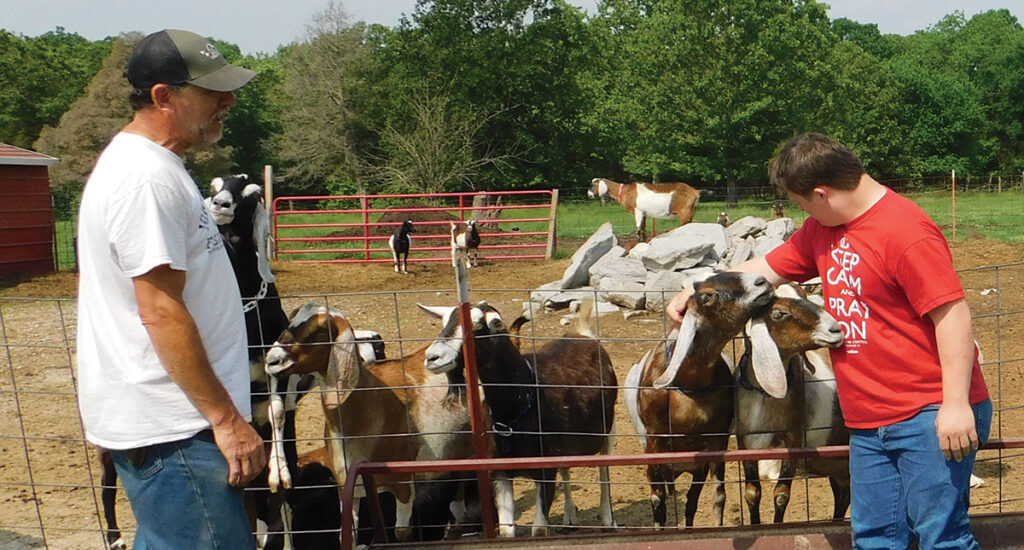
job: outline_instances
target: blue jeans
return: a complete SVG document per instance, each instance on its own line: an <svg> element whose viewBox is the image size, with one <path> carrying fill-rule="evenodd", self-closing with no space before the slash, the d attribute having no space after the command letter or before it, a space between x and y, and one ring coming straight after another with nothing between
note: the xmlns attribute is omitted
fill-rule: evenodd
<svg viewBox="0 0 1024 550"><path fill-rule="evenodd" d="M922 550L946 548L979 549L971 531L967 511L969 503L969 482L977 453L972 453L961 461L946 460L939 446L935 423L939 405L930 405L909 419L876 429L852 429L850 441L851 503L851 518L855 549L906 549L916 537ZM977 433L981 442L988 440L992 411L991 401L987 400L973 406Z"/></svg>
<svg viewBox="0 0 1024 550"><path fill-rule="evenodd" d="M244 507L242 489L228 485L228 465L214 441L212 433L208 429L188 439L125 451L111 451L112 458L129 500L138 526L133 545L134 550L152 550L217 549L230 550L255 548L255 542Z"/></svg>

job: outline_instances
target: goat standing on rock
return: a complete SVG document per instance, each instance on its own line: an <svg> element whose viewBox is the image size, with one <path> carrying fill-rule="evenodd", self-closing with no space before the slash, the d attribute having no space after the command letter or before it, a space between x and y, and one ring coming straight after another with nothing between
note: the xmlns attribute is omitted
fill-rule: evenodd
<svg viewBox="0 0 1024 550"><path fill-rule="evenodd" d="M395 273L401 273L408 274L407 265L409 252L411 248L411 234L413 231L413 221L407 220L401 224L393 235L389 239L388 244L393 256Z"/></svg>
<svg viewBox="0 0 1024 550"><path fill-rule="evenodd" d="M641 242L646 241L646 217L660 219L677 219L682 226L692 221L700 195L700 191L682 182L664 183L620 183L604 178L593 178L588 196L592 198L599 197L604 201L608 196L612 196L622 205L624 209L635 217L638 238Z"/></svg>

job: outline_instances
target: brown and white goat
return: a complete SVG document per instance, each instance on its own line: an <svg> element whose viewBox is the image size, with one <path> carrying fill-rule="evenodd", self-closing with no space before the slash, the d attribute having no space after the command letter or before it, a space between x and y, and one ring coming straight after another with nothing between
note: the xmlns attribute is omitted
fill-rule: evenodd
<svg viewBox="0 0 1024 550"><path fill-rule="evenodd" d="M713 275L702 281L695 282L674 347L666 353L665 344L660 344L631 369L625 384L625 398L631 419L647 453L682 451L723 451L727 449L734 410L733 377L728 364L721 354L725 346L750 318L769 306L774 296L773 286L760 275L727 272ZM685 503L685 526L692 526L703 484L711 471L718 482L715 488L714 513L716 525L722 525L725 500L724 478L725 463L719 462L713 464L701 463L652 465L647 468L654 519L657 526L666 525L666 497L675 492L675 479L685 471L693 476Z"/></svg>
<svg viewBox="0 0 1024 550"><path fill-rule="evenodd" d="M476 220L471 219L464 222L457 223L453 222L450 223L450 230L452 253L452 265L455 266L458 261L464 261L466 268L474 267L478 265L479 246L481 241Z"/></svg>
<svg viewBox="0 0 1024 550"><path fill-rule="evenodd" d="M598 197L605 201L609 195L622 205L626 211L634 216L639 240L646 241L646 218L667 219L677 218L681 225L688 223L693 219L700 195L700 191L682 182L664 183L620 183L604 178L593 178L588 194L591 198Z"/></svg>
<svg viewBox="0 0 1024 550"><path fill-rule="evenodd" d="M821 348L836 348L845 340L840 325L818 305L808 300L799 288L787 284L776 289L777 298L768 311L750 320L746 349L736 368L736 434L739 449L754 449L836 445L848 444L849 432L844 424L837 397L834 376L828 364L818 355L805 353ZM743 466L746 483L745 497L753 524L760 523L761 476L776 480L773 503L775 523L783 522L798 461L792 460L746 461ZM847 459L810 459L802 462L810 473L828 476L834 496L834 519L843 519L850 502L850 477Z"/></svg>
<svg viewBox="0 0 1024 550"><path fill-rule="evenodd" d="M320 387L325 424L324 437L329 459L329 466L337 479L343 480L348 465L361 460L370 461L427 460L471 457L472 451L469 429L469 416L463 401L446 398L449 391L449 377L427 371L424 367L426 348L401 358L365 364L357 350L356 337L350 324L338 310L311 303L300 308L293 314L291 322L267 355L267 372L275 379L295 374L312 374ZM396 537L403 541L410 535L410 522L415 494L412 474L381 475L377 480L379 490L390 492L396 496ZM356 497L365 497L365 490L361 487L356 489Z"/></svg>
<svg viewBox="0 0 1024 550"><path fill-rule="evenodd" d="M614 407L617 395L617 381L609 355L584 326L578 325L576 333L570 333L532 350L513 342L498 310L480 301L471 308L477 368L492 420L491 429L497 457L530 457L610 453L614 431ZM513 537L515 507L512 480L515 476L535 479L537 497L532 535L547 534L549 513L555 490L555 469L496 472L494 482L500 533L503 537ZM447 372L462 367L463 336L456 308L430 308L420 306L444 319L445 329L426 351L426 367L433 372ZM615 526L611 506L608 467L600 467L601 496L600 517L605 526ZM567 525L575 523L575 507L570 499L568 472L566 468L562 473Z"/></svg>

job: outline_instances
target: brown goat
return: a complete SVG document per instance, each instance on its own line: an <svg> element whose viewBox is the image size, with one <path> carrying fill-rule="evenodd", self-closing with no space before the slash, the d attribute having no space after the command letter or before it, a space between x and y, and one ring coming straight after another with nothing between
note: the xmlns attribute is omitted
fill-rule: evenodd
<svg viewBox="0 0 1024 550"><path fill-rule="evenodd" d="M787 285L777 289L777 299L766 313L751 320L746 349L737 366L736 398L737 402L736 433L739 449L754 449L847 444L849 436L840 412L831 369L825 364L809 362L804 353L821 347L834 348L843 344L841 325L818 305L808 301L797 287ZM784 460L778 469L779 461L750 461L743 464L746 483L745 497L750 513L750 523L760 523L760 507L761 490L759 466L765 470L776 468L769 476L777 480L774 492L774 521L782 523L790 496L790 488L798 461ZM848 462L844 459L814 459L806 461L808 471L829 476L834 496L834 518L842 519L850 503Z"/></svg>
<svg viewBox="0 0 1024 550"><path fill-rule="evenodd" d="M660 344L631 369L625 385L625 398L634 427L642 439L646 453L681 451L722 451L727 449L733 416L733 379L729 366L721 356L723 348L740 331L748 320L770 304L774 296L773 287L762 276L729 272L717 274L693 284L694 293L689 299L674 350L670 350L671 358L667 358L664 344ZM725 462L653 465L646 469L651 488L651 501L656 526L666 525L666 495L675 493L675 479L683 472L691 472L692 478L685 503L685 526L692 526L703 484L711 470L718 481L715 491L714 510L716 525L722 525L725 500L724 479Z"/></svg>
<svg viewBox="0 0 1024 550"><path fill-rule="evenodd" d="M677 218L682 226L692 221L700 195L700 191L682 182L662 183L620 183L604 178L593 178L588 194L591 198L598 197L605 201L608 196L614 197L635 219L639 241L646 241L646 218L667 219Z"/></svg>
<svg viewBox="0 0 1024 550"><path fill-rule="evenodd" d="M348 465L360 461L384 461L465 458L472 456L472 446L469 434L469 417L465 404L458 400L448 399L449 377L429 372L424 367L425 349L399 359L385 360L365 365L359 355L352 327L340 312L317 304L308 304L294 312L291 322L267 355L267 372L277 379L293 374L313 374L320 387L325 424L324 435L331 470L339 481L343 480ZM396 538L407 539L415 494L412 474L385 474L377 478L378 490L392 492L396 498ZM365 496L363 488L356 488L356 496Z"/></svg>
<svg viewBox="0 0 1024 550"><path fill-rule="evenodd" d="M483 301L471 307L478 373L493 421L492 432L498 457L531 457L609 453L611 446L618 385L609 355L584 327L579 327L581 333L570 333L535 349L513 342L498 311ZM549 512L554 496L555 468L512 472L496 472L495 487L501 536L514 536L514 496L512 492L512 477L533 478L537 485L537 502L532 534L547 534ZM463 336L455 308L428 308L421 306L444 319L445 327L439 337L426 351L427 368L435 372L447 372L462 365ZM614 526L611 508L608 467L600 467L601 517L604 526ZM568 470L562 470L563 487L566 491L566 524L575 523L575 509L568 491Z"/></svg>

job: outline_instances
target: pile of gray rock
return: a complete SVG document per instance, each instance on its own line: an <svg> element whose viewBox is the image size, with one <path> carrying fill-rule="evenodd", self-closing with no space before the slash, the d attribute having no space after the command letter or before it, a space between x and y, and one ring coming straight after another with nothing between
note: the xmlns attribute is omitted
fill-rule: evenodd
<svg viewBox="0 0 1024 550"><path fill-rule="evenodd" d="M780 244L796 230L791 218L781 218L769 221L748 215L727 227L714 223L690 223L658 235L647 243L638 243L628 251L619 244L610 221L603 224L575 253L561 280L543 285L531 294L532 308L553 311L569 308L574 311L583 300L595 298L599 315L623 309L628 317L644 310L660 312L667 301L686 285L706 277L716 271L727 270L753 257L762 256Z"/></svg>

